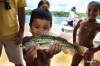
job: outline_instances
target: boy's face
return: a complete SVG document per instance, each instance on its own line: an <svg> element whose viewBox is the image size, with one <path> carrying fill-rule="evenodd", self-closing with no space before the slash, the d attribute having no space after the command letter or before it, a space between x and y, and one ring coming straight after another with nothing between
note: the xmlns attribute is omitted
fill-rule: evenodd
<svg viewBox="0 0 100 66"><path fill-rule="evenodd" d="M34 37L40 34L45 31L50 31L51 26L50 25L50 21L43 19L35 19L33 20L34 22L33 21L32 26L30 26L30 30L32 34Z"/></svg>
<svg viewBox="0 0 100 66"><path fill-rule="evenodd" d="M95 4L90 4L89 6L88 4L87 10L87 14L89 19L96 19L96 17L100 14L100 10L98 6Z"/></svg>

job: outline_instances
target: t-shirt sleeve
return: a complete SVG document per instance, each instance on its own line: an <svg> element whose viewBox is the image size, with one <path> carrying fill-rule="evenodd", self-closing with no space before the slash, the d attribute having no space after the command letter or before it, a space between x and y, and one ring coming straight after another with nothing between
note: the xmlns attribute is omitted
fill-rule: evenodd
<svg viewBox="0 0 100 66"><path fill-rule="evenodd" d="M26 0L18 0L18 4L17 2L18 8L22 7L26 7L27 5L27 4Z"/></svg>

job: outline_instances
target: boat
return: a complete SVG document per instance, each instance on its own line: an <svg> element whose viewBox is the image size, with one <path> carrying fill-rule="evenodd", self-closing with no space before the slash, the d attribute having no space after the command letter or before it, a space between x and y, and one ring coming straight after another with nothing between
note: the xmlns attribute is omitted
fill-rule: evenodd
<svg viewBox="0 0 100 66"><path fill-rule="evenodd" d="M68 25L67 21L63 21L62 24L62 26L61 31L65 33L67 33L71 35L72 35L73 30L74 28L69 25Z"/></svg>

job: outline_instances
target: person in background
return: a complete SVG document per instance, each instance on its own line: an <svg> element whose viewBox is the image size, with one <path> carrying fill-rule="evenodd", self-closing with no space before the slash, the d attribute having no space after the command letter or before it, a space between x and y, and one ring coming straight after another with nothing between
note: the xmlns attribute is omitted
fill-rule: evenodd
<svg viewBox="0 0 100 66"><path fill-rule="evenodd" d="M23 59L22 50L20 46L21 43L24 35L23 36L24 32L25 17L25 8L23 8L27 6L26 1L27 0L16 0L18 1L14 0L7 0L10 2L6 2L6 6L5 3L6 0L2 0L1 2L0 0L0 57L1 55L2 49L2 45L4 45L5 50L8 57L9 61L15 64L15 66L24 66L23 63ZM18 15L18 21L17 18L17 13Z"/></svg>
<svg viewBox="0 0 100 66"><path fill-rule="evenodd" d="M73 22L77 20L74 18L79 17L75 14L76 10L76 7L72 7L72 8L69 13L69 15L67 19L68 25L71 25L69 26L73 27Z"/></svg>
<svg viewBox="0 0 100 66"><path fill-rule="evenodd" d="M83 57L84 61L84 66L91 66L91 64L93 61L94 53L100 50L100 45L97 47L94 46L93 41L93 40L98 32L100 32L100 23L96 21L97 16L99 16L100 14L100 2L96 1L90 1L92 2L88 2L90 3L88 4L86 13L88 17L89 18L83 19L85 20L81 19L79 20L77 24L74 28L73 33L73 44L77 45L75 46L79 45L87 47L89 49L84 53L86 54L82 55L77 52L75 53L73 57L71 66L78 66L80 62L82 59ZM78 44L76 41L76 37L77 31L79 28L78 35Z"/></svg>
<svg viewBox="0 0 100 66"><path fill-rule="evenodd" d="M26 66L50 66L50 61L53 56L54 55L60 52L62 47L61 44L57 43L59 42L54 42L56 43L51 44L49 48L50 49L39 50L41 49L36 48L36 47L35 43L33 46L28 46L24 49L23 50L23 55L26 62ZM26 42L31 41L29 40L33 37L36 37L37 36L45 31L50 31L50 30L52 26L52 16L50 12L49 11L49 10L42 8L38 8L36 9L35 9L32 11L29 25L30 27L30 31L32 34L32 36L28 36L24 37L23 42L23 43Z"/></svg>
<svg viewBox="0 0 100 66"><path fill-rule="evenodd" d="M46 0L40 0L38 4L38 8L44 8L49 10L50 6L49 2Z"/></svg>

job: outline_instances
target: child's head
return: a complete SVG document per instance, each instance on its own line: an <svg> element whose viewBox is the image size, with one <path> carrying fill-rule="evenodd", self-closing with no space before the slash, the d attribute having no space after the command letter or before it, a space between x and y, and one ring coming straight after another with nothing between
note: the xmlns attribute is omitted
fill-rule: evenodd
<svg viewBox="0 0 100 66"><path fill-rule="evenodd" d="M48 1L46 0L41 0L38 4L38 8L42 8L49 9L50 7L50 5Z"/></svg>
<svg viewBox="0 0 100 66"><path fill-rule="evenodd" d="M49 31L52 26L52 16L49 10L42 8L39 8L35 9L32 11L29 25L30 26L30 30L33 36L36 36L45 31Z"/></svg>
<svg viewBox="0 0 100 66"><path fill-rule="evenodd" d="M76 7L72 7L71 10L72 11L76 12L74 11L76 11Z"/></svg>
<svg viewBox="0 0 100 66"><path fill-rule="evenodd" d="M100 3L97 1L92 1L88 4L87 11L88 18L92 19L96 19L97 16L100 15Z"/></svg>

